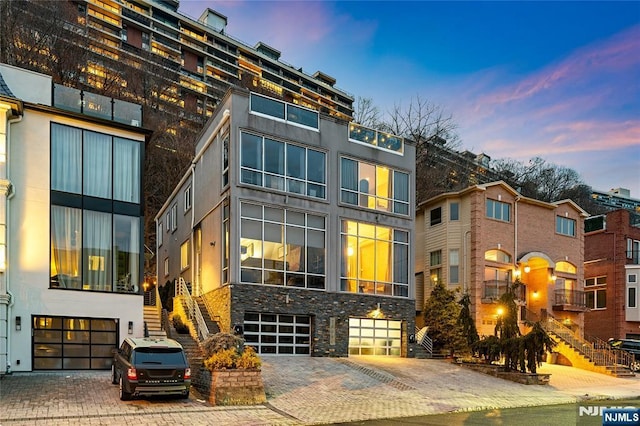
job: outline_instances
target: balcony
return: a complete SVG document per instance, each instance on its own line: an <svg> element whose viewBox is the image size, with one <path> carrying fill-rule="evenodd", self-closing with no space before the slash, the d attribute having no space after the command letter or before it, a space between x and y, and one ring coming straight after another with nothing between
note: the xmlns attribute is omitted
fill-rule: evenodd
<svg viewBox="0 0 640 426"><path fill-rule="evenodd" d="M514 283L509 281L495 280L483 281L482 303L495 303L511 288L513 288ZM520 283L515 289L515 297L517 301L526 302L526 285Z"/></svg>
<svg viewBox="0 0 640 426"><path fill-rule="evenodd" d="M560 289L554 291L554 303L552 307L554 311L563 311L582 312L586 311L586 307L585 292L583 291Z"/></svg>
<svg viewBox="0 0 640 426"><path fill-rule="evenodd" d="M367 128L356 123L353 122L349 124L349 140L359 143L367 144L383 150L390 151L399 154L403 154L404 148L404 142L403 138L398 136L372 129Z"/></svg>
<svg viewBox="0 0 640 426"><path fill-rule="evenodd" d="M63 86L58 84L54 84L53 91L53 106L61 109L130 125L138 127L142 126L142 109L141 105L115 99L89 92Z"/></svg>

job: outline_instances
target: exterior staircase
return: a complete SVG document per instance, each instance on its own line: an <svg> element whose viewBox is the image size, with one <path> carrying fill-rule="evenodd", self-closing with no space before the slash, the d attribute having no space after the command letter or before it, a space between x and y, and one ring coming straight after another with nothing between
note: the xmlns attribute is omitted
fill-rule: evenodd
<svg viewBox="0 0 640 426"><path fill-rule="evenodd" d="M618 377L635 377L628 367L631 359L627 359L627 354L615 351L607 347L606 343L595 344L584 339L578 335L551 316L547 316L547 318L542 320L541 324L550 337L557 343L556 351L569 360L574 367Z"/></svg>
<svg viewBox="0 0 640 426"><path fill-rule="evenodd" d="M189 334L181 334L177 333L174 327L171 324L169 330L171 338L175 340L181 344L187 356L191 370L192 379L192 383L198 380L200 371L203 367L204 355L199 343Z"/></svg>
<svg viewBox="0 0 640 426"><path fill-rule="evenodd" d="M162 327L161 314L156 306L151 306L145 305L143 308L143 318L145 326L145 337L158 338L167 338L167 333Z"/></svg>
<svg viewBox="0 0 640 426"><path fill-rule="evenodd" d="M203 298L201 297L194 297L194 300L198 306L204 320L207 326L210 335L219 333L220 331L219 324L211 318L210 312L207 307Z"/></svg>
<svg viewBox="0 0 640 426"><path fill-rule="evenodd" d="M420 359L424 359L433 358L433 344L431 338L427 334L427 326L419 330L416 326L415 332L416 344L414 347L414 357Z"/></svg>

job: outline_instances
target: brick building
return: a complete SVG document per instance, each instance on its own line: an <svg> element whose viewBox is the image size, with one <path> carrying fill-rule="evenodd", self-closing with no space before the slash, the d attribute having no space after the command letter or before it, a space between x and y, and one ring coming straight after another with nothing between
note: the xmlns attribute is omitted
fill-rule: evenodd
<svg viewBox="0 0 640 426"><path fill-rule="evenodd" d="M471 309L480 335L493 335L498 314L497 300L517 279L521 284L517 290L520 319L551 315L577 331L581 332L585 307L583 284L583 223L586 212L570 200L548 203L524 197L503 181L472 186L461 191L442 194L419 204L416 215L416 323L421 324L424 305L437 281L443 281L448 288L468 292L471 297Z"/></svg>
<svg viewBox="0 0 640 426"><path fill-rule="evenodd" d="M640 339L640 309L639 302L640 254L640 215L625 209L619 209L600 216L592 217L586 220L585 247L585 283L586 301L588 310L585 314L585 334L603 339L614 338L627 338Z"/></svg>

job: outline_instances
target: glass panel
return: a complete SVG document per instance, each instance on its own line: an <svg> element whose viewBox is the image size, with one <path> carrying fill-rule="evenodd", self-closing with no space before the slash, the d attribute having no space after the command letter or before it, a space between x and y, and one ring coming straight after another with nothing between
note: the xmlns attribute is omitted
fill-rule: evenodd
<svg viewBox="0 0 640 426"><path fill-rule="evenodd" d="M326 183L325 157L325 153L309 149L307 152L308 159L307 180L319 183Z"/></svg>
<svg viewBox="0 0 640 426"><path fill-rule="evenodd" d="M141 143L136 141L114 137L114 199L132 203L140 203L140 183Z"/></svg>
<svg viewBox="0 0 640 426"><path fill-rule="evenodd" d="M62 369L62 359L58 357L59 358L34 358L34 370L51 370Z"/></svg>
<svg viewBox="0 0 640 426"><path fill-rule="evenodd" d="M80 194L82 182L82 130L56 124L52 124L51 129L51 189L66 192Z"/></svg>
<svg viewBox="0 0 640 426"><path fill-rule="evenodd" d="M286 248L285 259L287 267L285 268L289 271L303 272L305 270L304 266L305 262L304 255L305 248L304 239L304 229L302 228L287 226L286 231Z"/></svg>
<svg viewBox="0 0 640 426"><path fill-rule="evenodd" d="M297 212L293 211L287 211L287 218L286 222L289 224L299 225L300 226L304 226L305 224L305 217L304 213Z"/></svg>
<svg viewBox="0 0 640 426"><path fill-rule="evenodd" d="M295 145L287 145L287 170L286 172L287 176L296 178L301 179L305 179L305 172L306 164L305 153L306 155L305 149Z"/></svg>
<svg viewBox="0 0 640 426"><path fill-rule="evenodd" d="M85 210L83 216L83 289L91 290L112 291L111 274L111 262L112 230L111 217L109 214Z"/></svg>
<svg viewBox="0 0 640 426"><path fill-rule="evenodd" d="M308 110L293 105L287 104L287 120L296 123L315 128L317 129L319 127L318 122L319 118L317 112Z"/></svg>
<svg viewBox="0 0 640 426"><path fill-rule="evenodd" d="M90 196L109 199L112 198L112 190L111 186L112 180L112 140L111 136L88 131L84 131L83 159L83 193Z"/></svg>
<svg viewBox="0 0 640 426"><path fill-rule="evenodd" d="M241 213L242 217L247 217L260 219L263 217L262 214L262 207L258 205L254 204L246 203L242 203L241 206Z"/></svg>
<svg viewBox="0 0 640 426"><path fill-rule="evenodd" d="M63 358L63 369L90 369L90 360L87 358Z"/></svg>
<svg viewBox="0 0 640 426"><path fill-rule="evenodd" d="M90 343L90 333L87 331L65 331L63 334L63 343Z"/></svg>
<svg viewBox="0 0 640 426"><path fill-rule="evenodd" d="M116 328L116 323L114 320L110 320L92 319L91 322L91 329L93 330L116 331L117 327Z"/></svg>
<svg viewBox="0 0 640 426"><path fill-rule="evenodd" d="M34 344L34 357L58 357L62 356L62 344L43 344Z"/></svg>
<svg viewBox="0 0 640 426"><path fill-rule="evenodd" d="M241 133L241 164L243 167L247 167L258 170L262 170L262 137L247 133Z"/></svg>
<svg viewBox="0 0 640 426"><path fill-rule="evenodd" d="M263 97L255 94L251 94L251 110L257 112L272 116L281 119L285 120L285 103Z"/></svg>
<svg viewBox="0 0 640 426"><path fill-rule="evenodd" d="M78 289L82 289L81 276L81 247L82 243L81 210L53 205L51 208L51 254L52 258L50 263L51 267L50 275L51 279L51 287Z"/></svg>
<svg viewBox="0 0 640 426"><path fill-rule="evenodd" d="M284 175L284 143L265 138L264 146L265 152L265 164L264 171L280 175Z"/></svg>
<svg viewBox="0 0 640 426"><path fill-rule="evenodd" d="M314 228L321 229L325 229L324 217L321 216L307 215L307 222L309 227Z"/></svg>
<svg viewBox="0 0 640 426"><path fill-rule="evenodd" d="M273 221L274 222L283 223L284 219L284 210L279 208L265 207L264 208L264 216L265 220Z"/></svg>
<svg viewBox="0 0 640 426"><path fill-rule="evenodd" d="M307 230L307 242L308 260L307 271L316 274L325 274L325 257L326 253L325 246L325 231Z"/></svg>
<svg viewBox="0 0 640 426"><path fill-rule="evenodd" d="M90 345L83 345L65 344L64 349L64 356L71 357L90 357Z"/></svg>
<svg viewBox="0 0 640 426"><path fill-rule="evenodd" d="M392 271L391 259L392 255L391 248L392 246L390 242L378 240L375 245L375 257L371 257L367 256L360 260L365 263L367 259L375 259L375 280L378 281L388 282L392 281L391 273ZM369 266L362 265L365 270ZM370 279L368 275L365 279Z"/></svg>
<svg viewBox="0 0 640 426"><path fill-rule="evenodd" d="M394 244L394 248L393 269L394 273L393 278L393 282L400 283L408 284L409 268L408 262L409 258L408 253L408 245Z"/></svg>
<svg viewBox="0 0 640 426"><path fill-rule="evenodd" d="M140 275L140 248L141 244L140 229L140 219L128 216L114 215L114 277L116 285L116 291L135 293L139 291Z"/></svg>
<svg viewBox="0 0 640 426"><path fill-rule="evenodd" d="M39 343L58 343L62 340L62 336L61 331L42 330L33 330L33 336L34 342Z"/></svg>

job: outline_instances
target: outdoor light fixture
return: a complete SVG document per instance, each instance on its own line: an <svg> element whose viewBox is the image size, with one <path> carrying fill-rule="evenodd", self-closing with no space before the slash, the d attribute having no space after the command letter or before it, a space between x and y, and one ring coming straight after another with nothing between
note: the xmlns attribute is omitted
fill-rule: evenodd
<svg viewBox="0 0 640 426"><path fill-rule="evenodd" d="M498 307L500 308L497 308L497 314L499 317L503 315L504 311L502 307Z"/></svg>
<svg viewBox="0 0 640 426"><path fill-rule="evenodd" d="M128 324L128 334L133 334L133 321L129 321Z"/></svg>
<svg viewBox="0 0 640 426"><path fill-rule="evenodd" d="M528 265L524 267L524 271L525 273L529 273L531 269Z"/></svg>
<svg viewBox="0 0 640 426"><path fill-rule="evenodd" d="M539 291L535 290L533 292L533 298L536 299L538 298L538 292Z"/></svg>
<svg viewBox="0 0 640 426"><path fill-rule="evenodd" d="M21 329L21 316L16 316L15 321L15 327L16 331L20 331Z"/></svg>

